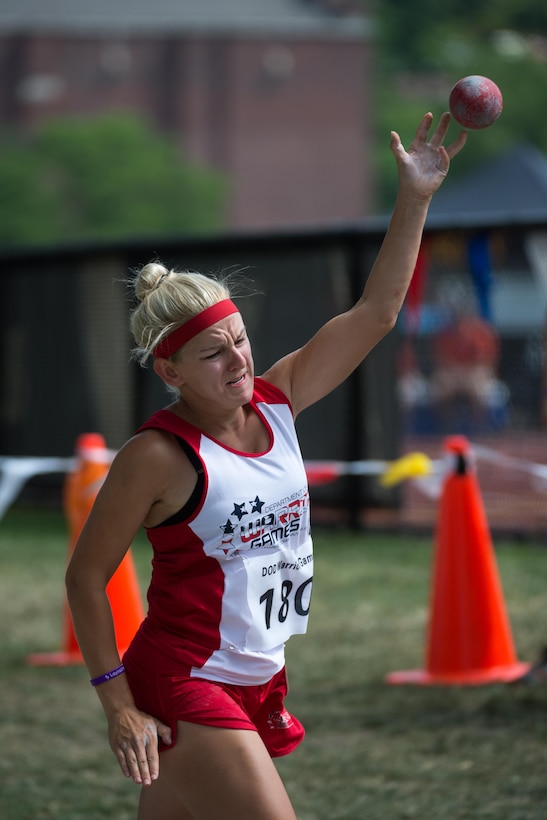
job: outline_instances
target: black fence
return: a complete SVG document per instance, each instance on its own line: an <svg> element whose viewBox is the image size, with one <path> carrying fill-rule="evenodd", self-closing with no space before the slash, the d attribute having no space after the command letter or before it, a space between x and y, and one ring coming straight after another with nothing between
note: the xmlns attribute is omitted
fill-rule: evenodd
<svg viewBox="0 0 547 820"><path fill-rule="evenodd" d="M225 236L199 239L150 239L123 243L4 251L0 256L2 298L0 303L3 364L0 385L0 454L6 456L71 456L80 432L102 432L109 447L116 449L152 411L169 400L156 375L129 361L131 342L127 326L131 295L125 283L132 269L158 257L169 266L212 272L236 268L250 280L250 295L239 301L253 344L257 373L310 337L331 316L350 307L358 297L383 239L386 223L380 219L374 223L334 226L306 231ZM460 433L493 446L509 446L508 456L522 450L521 441L536 442L530 450L541 460L543 340L547 287L546 219L533 222L484 220L481 225L429 220L419 267L409 299L395 331L383 340L354 375L331 395L301 415L297 427L306 460L390 460L415 447L436 457L445 435ZM335 482L312 488L316 508L333 512L330 520L356 523L418 520L403 513L409 504L406 488L383 488L374 476L344 476ZM449 402L439 386L440 350L450 350L448 335L462 316L484 321L493 336L486 394L480 399L455 390ZM28 492L59 485L59 477L30 481ZM476 327L470 337L481 336Z"/></svg>

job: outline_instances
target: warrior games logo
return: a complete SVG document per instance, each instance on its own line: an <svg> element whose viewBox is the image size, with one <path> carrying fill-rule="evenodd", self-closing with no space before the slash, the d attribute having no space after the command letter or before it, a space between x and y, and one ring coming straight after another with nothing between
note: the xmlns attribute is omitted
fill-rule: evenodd
<svg viewBox="0 0 547 820"><path fill-rule="evenodd" d="M309 536L309 495L307 485L299 491L276 502L267 505L257 495L253 500L233 503L233 509L224 524L220 525L222 536L221 549L226 556L234 557L241 552L249 550L270 549L290 540L299 543Z"/></svg>

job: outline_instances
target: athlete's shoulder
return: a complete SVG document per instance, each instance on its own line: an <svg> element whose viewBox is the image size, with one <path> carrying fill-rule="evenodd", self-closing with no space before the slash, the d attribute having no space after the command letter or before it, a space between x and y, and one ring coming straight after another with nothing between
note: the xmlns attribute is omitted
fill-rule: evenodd
<svg viewBox="0 0 547 820"><path fill-rule="evenodd" d="M152 415L138 428L137 434L147 430L160 430L171 433L193 445L197 444L201 434L199 430L193 425L187 422L175 413L168 409L161 409Z"/></svg>
<svg viewBox="0 0 547 820"><path fill-rule="evenodd" d="M262 377L256 377L254 387L254 400L258 402L263 402L269 404L284 404L290 406L290 401L282 390Z"/></svg>

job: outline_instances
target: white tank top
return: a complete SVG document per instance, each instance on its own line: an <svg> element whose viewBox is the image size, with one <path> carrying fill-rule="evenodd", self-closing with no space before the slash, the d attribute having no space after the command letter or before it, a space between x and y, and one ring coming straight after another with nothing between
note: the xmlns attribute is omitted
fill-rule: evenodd
<svg viewBox="0 0 547 820"><path fill-rule="evenodd" d="M205 472L205 486L201 502L191 518L182 523L147 530L154 549L153 573L149 594L150 613L147 632L160 630L156 637L163 645L169 633L173 650L192 660L192 675L241 685L265 683L284 666L284 642L293 634L306 632L312 585L313 561L307 480L289 403L280 391L257 378L252 405L270 433L270 447L262 454L248 454L232 450L166 411L154 415L144 426L166 428L183 438L197 454Z"/></svg>

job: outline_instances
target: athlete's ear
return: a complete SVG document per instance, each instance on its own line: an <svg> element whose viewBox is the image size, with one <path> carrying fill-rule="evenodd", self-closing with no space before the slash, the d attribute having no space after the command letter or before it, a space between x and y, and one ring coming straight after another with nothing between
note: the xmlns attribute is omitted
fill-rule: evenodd
<svg viewBox="0 0 547 820"><path fill-rule="evenodd" d="M168 385L174 387L178 387L185 382L177 369L169 359L161 358L154 358L153 365L153 371Z"/></svg>

